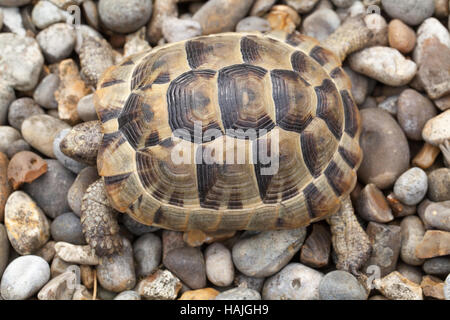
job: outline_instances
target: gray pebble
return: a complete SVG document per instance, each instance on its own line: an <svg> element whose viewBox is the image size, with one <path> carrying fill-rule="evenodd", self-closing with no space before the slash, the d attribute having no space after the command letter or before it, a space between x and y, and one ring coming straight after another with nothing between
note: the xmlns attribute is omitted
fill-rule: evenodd
<svg viewBox="0 0 450 320"><path fill-rule="evenodd" d="M85 238L84 238L81 225L80 218L71 212L67 212L62 214L58 216L52 221L51 226L51 233L53 240L58 241L62 241L70 243L77 245L82 245L86 244Z"/></svg>
<svg viewBox="0 0 450 320"><path fill-rule="evenodd" d="M20 12L19 8L15 7L12 7L8 8L4 8L2 9L3 15L3 24L5 28L5 29L18 35L24 36L26 35L26 31L23 25L23 21Z"/></svg>
<svg viewBox="0 0 450 320"><path fill-rule="evenodd" d="M10 125L18 130L21 130L21 126L24 120L30 116L40 114L44 114L44 111L33 99L26 97L20 98L12 102L9 107L8 116L8 121Z"/></svg>
<svg viewBox="0 0 450 320"><path fill-rule="evenodd" d="M433 15L434 9L434 0L381 0L383 8L387 14L393 18L397 18L408 24L413 26L417 25L421 23L427 18Z"/></svg>
<svg viewBox="0 0 450 320"><path fill-rule="evenodd" d="M71 26L66 23L57 23L48 27L40 32L36 37L39 44L46 59L50 63L54 63L59 61L70 56L74 48L76 39L76 35L75 31Z"/></svg>
<svg viewBox="0 0 450 320"><path fill-rule="evenodd" d="M428 179L426 174L421 168L415 167L408 170L401 175L396 181L394 185L394 193L397 199L398 199L403 203L407 205L415 205L419 203L424 197L427 191L428 187Z"/></svg>
<svg viewBox="0 0 450 320"><path fill-rule="evenodd" d="M128 291L124 291L117 295L114 299L115 300L141 300L141 299L140 295L137 292L129 290Z"/></svg>
<svg viewBox="0 0 450 320"><path fill-rule="evenodd" d="M161 239L157 236L151 233L147 233L138 238L133 244L134 259L136 266L136 277L144 277L150 275L158 267L161 262L162 246Z"/></svg>
<svg viewBox="0 0 450 320"><path fill-rule="evenodd" d="M428 174L428 197L430 201L440 202L450 200L450 168L441 168L434 170Z"/></svg>
<svg viewBox="0 0 450 320"><path fill-rule="evenodd" d="M56 277L65 272L66 272L69 267L74 264L65 261L60 258L59 256L55 256L51 262L50 270L51 272L51 276L52 278Z"/></svg>
<svg viewBox="0 0 450 320"><path fill-rule="evenodd" d="M320 299L325 300L367 300L368 296L364 288L353 275L345 271L337 270L328 273L323 277L320 283L319 288Z"/></svg>
<svg viewBox="0 0 450 320"><path fill-rule="evenodd" d="M22 138L11 143L8 148L6 152L7 155L10 160L16 153L23 151L30 151L31 149L30 145L24 140Z"/></svg>
<svg viewBox="0 0 450 320"><path fill-rule="evenodd" d="M261 296L260 293L252 289L237 287L239 288L235 288L224 291L218 294L215 298L215 300L261 300Z"/></svg>
<svg viewBox="0 0 450 320"><path fill-rule="evenodd" d="M385 100L378 104L378 108L379 108L386 111L392 115L394 116L396 115L398 111L397 104L398 100L398 96L392 96L385 99Z"/></svg>
<svg viewBox="0 0 450 320"><path fill-rule="evenodd" d="M5 226L2 224L0 224L0 280L5 269L7 265L9 257L10 244L7 236L7 232Z"/></svg>
<svg viewBox="0 0 450 320"><path fill-rule="evenodd" d="M266 231L262 232L254 236L238 240L232 249L232 255L234 264L239 271L246 275L256 277L266 277L274 274L286 265L300 248L306 236L306 228L300 228L292 230Z"/></svg>
<svg viewBox="0 0 450 320"><path fill-rule="evenodd" d="M134 235L139 236L143 235L147 233L152 232L159 230L159 228L152 226L150 226L140 223L132 218L130 215L123 215L122 218L122 222L127 229L129 231Z"/></svg>
<svg viewBox="0 0 450 320"><path fill-rule="evenodd" d="M65 21L70 14L65 11L60 9L49 1L43 1L41 0L34 6L31 14L33 23L36 27L40 29L44 29L49 26L56 23Z"/></svg>
<svg viewBox="0 0 450 320"><path fill-rule="evenodd" d="M180 19L173 17L166 17L163 22L162 27L162 32L164 37L168 43L181 41L185 40L201 35L202 31L200 23L194 20L190 19Z"/></svg>
<svg viewBox="0 0 450 320"><path fill-rule="evenodd" d="M399 272L405 277L409 280L419 285L422 281L423 273L420 267L414 266L401 262L399 262L397 266L397 271Z"/></svg>
<svg viewBox="0 0 450 320"><path fill-rule="evenodd" d="M82 199L89 185L99 179L98 173L96 168L92 167L87 167L82 169L71 186L68 191L67 197L69 206L76 215L80 217L81 215L81 205Z"/></svg>
<svg viewBox="0 0 450 320"><path fill-rule="evenodd" d="M9 145L15 141L20 139L21 137L20 133L15 128L8 126L0 126L0 152L6 153L9 146Z"/></svg>
<svg viewBox="0 0 450 320"><path fill-rule="evenodd" d="M98 117L95 109L94 102L94 94L90 94L80 99L77 105L77 112L79 116L82 120L86 122L89 121L98 120Z"/></svg>
<svg viewBox="0 0 450 320"><path fill-rule="evenodd" d="M423 264L424 260L417 257L416 252L416 248L418 244L422 241L425 231L423 224L418 216L408 216L402 219L401 226L401 233L402 237L401 246L401 258L404 262L414 266L421 265Z"/></svg>
<svg viewBox="0 0 450 320"><path fill-rule="evenodd" d="M347 8L351 6L356 0L330 0L334 3L333 4L340 8Z"/></svg>
<svg viewBox="0 0 450 320"><path fill-rule="evenodd" d="M234 268L231 253L228 248L218 242L210 244L206 249L205 254L206 274L209 281L215 285L220 286L227 286L232 284L234 277Z"/></svg>
<svg viewBox="0 0 450 320"><path fill-rule="evenodd" d="M55 156L60 163L65 167L74 173L78 173L83 169L87 166L86 165L75 160L67 156L61 151L60 147L60 143L64 138L64 137L72 130L68 128L62 130L56 135L54 140L53 141L53 152Z"/></svg>
<svg viewBox="0 0 450 320"><path fill-rule="evenodd" d="M47 283L50 278L50 268L47 262L40 257L32 255L28 255L26 256L18 257L9 264L6 269L1 280L1 295L4 300L25 300L33 295Z"/></svg>
<svg viewBox="0 0 450 320"><path fill-rule="evenodd" d="M354 71L350 68L347 66L345 66L344 69L348 76L349 76L352 83L352 96L354 97L355 101L358 105L363 104L366 99L368 93L369 87L369 79L365 76Z"/></svg>
<svg viewBox="0 0 450 320"><path fill-rule="evenodd" d="M203 255L199 248L187 247L173 249L168 252L163 261L166 268L172 272L191 289L198 289L206 287L206 278L205 263Z"/></svg>
<svg viewBox="0 0 450 320"><path fill-rule="evenodd" d="M446 300L450 300L450 274L446 277L444 285L444 295Z"/></svg>
<svg viewBox="0 0 450 320"><path fill-rule="evenodd" d="M305 18L303 25L303 33L316 39L323 42L326 38L330 35L339 27L341 22L338 15L333 10L329 9L320 9L322 10L317 10Z"/></svg>
<svg viewBox="0 0 450 320"><path fill-rule="evenodd" d="M50 73L42 79L36 88L33 94L34 100L41 106L47 109L57 109L58 105L54 95L55 91L59 89L59 77L52 73Z"/></svg>
<svg viewBox="0 0 450 320"><path fill-rule="evenodd" d="M422 267L425 273L428 274L440 276L444 276L450 273L450 258L449 256L446 256L442 257L437 257L429 259L426 260Z"/></svg>
<svg viewBox="0 0 450 320"><path fill-rule="evenodd" d="M423 214L423 218L425 223L429 226L439 229L439 230L450 231L450 201L443 201L445 202L432 203L427 206Z"/></svg>
<svg viewBox="0 0 450 320"><path fill-rule="evenodd" d="M15 93L13 88L7 85L4 82L0 81L0 126L6 124L9 106L11 102L15 100Z"/></svg>
<svg viewBox="0 0 450 320"><path fill-rule="evenodd" d="M269 22L265 19L260 17L255 16L251 16L243 19L237 24L236 28L236 32L248 32L255 31L266 32L271 30Z"/></svg>
<svg viewBox="0 0 450 320"><path fill-rule="evenodd" d="M27 4L31 2L31 0L0 0L0 5L3 6L21 6Z"/></svg>
<svg viewBox="0 0 450 320"><path fill-rule="evenodd" d="M320 0L283 0L286 4L294 9L298 12L303 14L311 11L319 1Z"/></svg>
<svg viewBox="0 0 450 320"><path fill-rule="evenodd" d="M100 286L98 286L98 288L97 295L99 299L104 300L112 300L115 298L116 294L116 292L113 292L106 289Z"/></svg>
<svg viewBox="0 0 450 320"><path fill-rule="evenodd" d="M266 278L262 278L250 277L240 273L238 274L237 274L234 280L234 285L238 287L243 287L247 288L252 289L258 292L261 292L265 279Z"/></svg>
<svg viewBox="0 0 450 320"><path fill-rule="evenodd" d="M152 0L100 0L98 4L99 17L106 28L112 31L120 33L130 33L135 31L147 23L150 18L152 11Z"/></svg>

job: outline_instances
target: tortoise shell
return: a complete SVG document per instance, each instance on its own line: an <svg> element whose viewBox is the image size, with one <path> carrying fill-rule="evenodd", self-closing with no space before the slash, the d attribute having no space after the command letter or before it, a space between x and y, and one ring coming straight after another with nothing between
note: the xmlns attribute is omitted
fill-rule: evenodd
<svg viewBox="0 0 450 320"><path fill-rule="evenodd" d="M129 213L138 222L174 230L263 230L296 228L324 218L338 210L342 199L350 193L356 182L356 171L363 157L359 146L360 124L359 113L351 95L351 83L334 54L321 47L317 40L296 33L284 36L253 34L224 33L196 38L164 46L126 58L122 63L107 70L98 84L95 99L97 113L101 121L104 135L97 160L99 174L103 177L110 202L117 211ZM257 155L264 155L271 160L263 162Z"/></svg>

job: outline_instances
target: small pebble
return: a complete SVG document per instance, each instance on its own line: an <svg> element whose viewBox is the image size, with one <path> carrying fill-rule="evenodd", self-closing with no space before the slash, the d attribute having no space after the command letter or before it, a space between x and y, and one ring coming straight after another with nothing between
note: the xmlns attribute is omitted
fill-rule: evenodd
<svg viewBox="0 0 450 320"><path fill-rule="evenodd" d="M356 72L347 66L344 66L344 69L347 75L349 76L352 83L352 96L354 97L355 101L358 105L363 104L366 99L369 89L369 79L363 75Z"/></svg>
<svg viewBox="0 0 450 320"><path fill-rule="evenodd" d="M270 12L264 17L269 21L270 26L272 30L281 31L288 33L293 33L300 24L301 18L295 10L288 6L282 5L276 5L271 8Z"/></svg>
<svg viewBox="0 0 450 320"><path fill-rule="evenodd" d="M439 276L444 276L450 273L450 257L434 257L436 258L427 259L423 265L422 267L424 272L428 274Z"/></svg>
<svg viewBox="0 0 450 320"><path fill-rule="evenodd" d="M395 196L394 192L390 192L387 196L386 198L392 210L393 214L395 218L403 217L411 215L414 215L417 211L417 206L415 205L408 205L404 204Z"/></svg>
<svg viewBox="0 0 450 320"><path fill-rule="evenodd" d="M285 0L284 2L289 6L296 10L298 12L303 14L306 13L310 12L316 5L319 1L320 0ZM253 11L254 7L252 10Z"/></svg>
<svg viewBox="0 0 450 320"><path fill-rule="evenodd" d="M21 14L19 8L15 7L10 7L8 8L4 7L2 8L3 18L3 24L7 30L8 30L18 35L24 36L26 35L26 31L23 25L23 22Z"/></svg>
<svg viewBox="0 0 450 320"><path fill-rule="evenodd" d="M450 201L443 201L445 202L432 203L426 207L424 214L424 219L429 226L439 229L439 230L450 231Z"/></svg>
<svg viewBox="0 0 450 320"><path fill-rule="evenodd" d="M266 32L271 30L269 22L265 19L257 16L250 16L241 20L236 26L236 32L250 32L255 31Z"/></svg>
<svg viewBox="0 0 450 320"><path fill-rule="evenodd" d="M376 279L375 283L378 289L383 295L389 299L396 300L423 300L423 296L421 286L409 280L398 272L394 271L381 279Z"/></svg>
<svg viewBox="0 0 450 320"><path fill-rule="evenodd" d="M69 189L67 195L68 203L71 209L77 216L81 217L81 207L82 199L89 185L98 180L99 178L96 168L92 167L87 167L82 169Z"/></svg>
<svg viewBox="0 0 450 320"><path fill-rule="evenodd" d="M247 288L241 288L237 287L239 288L235 288L224 291L218 294L215 298L215 300L261 300L261 296L260 293L254 290Z"/></svg>
<svg viewBox="0 0 450 320"><path fill-rule="evenodd" d="M162 270L158 269L155 273L143 279L137 284L136 289L140 296L145 299L154 300L175 300L182 286L181 281L176 277L168 270Z"/></svg>
<svg viewBox="0 0 450 320"><path fill-rule="evenodd" d="M425 259L441 256L450 255L450 232L445 231L431 230L427 230L421 242L416 246L415 253L418 258Z"/></svg>
<svg viewBox="0 0 450 320"><path fill-rule="evenodd" d="M392 221L394 217L384 194L373 184L368 184L362 189L357 201L356 206L357 212L361 217L367 221L371 221L381 223L386 223Z"/></svg>
<svg viewBox="0 0 450 320"><path fill-rule="evenodd" d="M358 281L353 275L345 271L336 270L328 273L323 277L320 283L319 288L320 300L367 300L367 293L365 289Z"/></svg>
<svg viewBox="0 0 450 320"><path fill-rule="evenodd" d="M323 42L326 38L330 35L340 26L341 22L338 16L334 10L328 9L320 9L322 10L317 10L305 18L302 28L303 28L303 33L316 39Z"/></svg>
<svg viewBox="0 0 450 320"><path fill-rule="evenodd" d="M428 143L437 146L444 143L445 141L450 140L450 110L448 110L431 119L426 123L423 129L422 134L423 139Z"/></svg>
<svg viewBox="0 0 450 320"><path fill-rule="evenodd" d="M186 40L201 35L202 31L200 23L194 20L188 19L180 19L173 17L166 17L162 24L162 32L164 37L168 43L176 42Z"/></svg>
<svg viewBox="0 0 450 320"><path fill-rule="evenodd" d="M11 143L8 148L6 153L8 157L8 158L12 159L17 153L24 151L30 151L31 148L30 145L24 140L22 138Z"/></svg>
<svg viewBox="0 0 450 320"><path fill-rule="evenodd" d="M136 277L144 277L149 275L155 270L156 270L161 262L161 258L162 246L161 239L157 236L151 233L147 233L139 237L133 244L134 259L136 266Z"/></svg>
<svg viewBox="0 0 450 320"><path fill-rule="evenodd" d="M80 277L81 281L86 288L91 289L94 287L94 283L96 279L96 272L93 271L95 270L92 266L86 265L81 265L80 268Z"/></svg>
<svg viewBox="0 0 450 320"><path fill-rule="evenodd" d="M69 133L71 129L67 128L60 131L59 132L55 137L53 141L53 152L56 158L63 166L71 171L76 174L86 167L86 165L75 160L67 156L61 151L60 146L61 141L63 140L65 136Z"/></svg>
<svg viewBox="0 0 450 320"><path fill-rule="evenodd" d="M52 259L50 269L51 273L51 277L53 278L62 274L68 270L68 268L73 264L66 262L59 257L57 256L55 256L53 260Z"/></svg>
<svg viewBox="0 0 450 320"><path fill-rule="evenodd" d="M261 292L265 279L266 278L262 278L250 277L240 273L238 273L235 278L234 281L234 285L237 287L242 287L252 289L258 292Z"/></svg>
<svg viewBox="0 0 450 320"><path fill-rule="evenodd" d="M14 89L5 83L1 81L0 82L0 126L5 125L6 123L9 107L12 101L14 101L16 97L15 98L15 93Z"/></svg>
<svg viewBox="0 0 450 320"><path fill-rule="evenodd" d="M335 6L339 7L340 8L347 8L351 6L356 0L331 0Z"/></svg>
<svg viewBox="0 0 450 320"><path fill-rule="evenodd" d="M8 263L10 247L6 229L4 225L0 223L0 280L6 267Z"/></svg>
<svg viewBox="0 0 450 320"><path fill-rule="evenodd" d="M425 275L427 276L424 276L420 285L421 285L423 291L423 295L429 297L430 297L441 300L445 300L444 291L444 282L438 278L433 276Z"/></svg>
<svg viewBox="0 0 450 320"><path fill-rule="evenodd" d="M9 107L8 117L8 121L10 125L18 130L21 130L21 126L24 120L31 116L39 114L44 114L44 110L31 98L19 98L11 103Z"/></svg>
<svg viewBox="0 0 450 320"><path fill-rule="evenodd" d="M146 29L147 28L143 27L142 28L135 32L126 36L126 41L124 45L124 57L127 57L134 54L144 51L150 50L151 48L146 38Z"/></svg>
<svg viewBox="0 0 450 320"><path fill-rule="evenodd" d="M397 266L397 271L400 273L409 280L417 284L420 284L422 280L423 274L422 269L421 271L420 267L414 266L401 262L399 262Z"/></svg>
<svg viewBox="0 0 450 320"><path fill-rule="evenodd" d="M428 181L429 187L427 196L429 200L437 202L441 202L450 200L450 168L440 168L435 170L434 170L428 174Z"/></svg>
<svg viewBox="0 0 450 320"><path fill-rule="evenodd" d="M425 231L423 224L420 219L416 216L408 216L402 219L401 226L401 253L400 251L401 258L404 262L410 265L417 266L423 264L423 259L417 256L416 252L416 248L423 238Z"/></svg>
<svg viewBox="0 0 450 320"><path fill-rule="evenodd" d="M275 4L276 0L256 0L253 5L251 9L250 14L252 16L263 16L266 12L270 10L271 7ZM306 2L302 0L298 1L296 1L295 0L291 2ZM288 4L291 6L297 10L294 5Z"/></svg>
<svg viewBox="0 0 450 320"><path fill-rule="evenodd" d="M20 139L21 137L20 133L14 128L9 126L0 126L0 152L5 153L6 153L9 146L9 145L15 141Z"/></svg>
<svg viewBox="0 0 450 320"><path fill-rule="evenodd" d="M36 37L36 39L46 59L50 63L54 63L70 56L74 48L76 39L76 33L74 29L66 23L56 23L46 28L39 33Z"/></svg>
<svg viewBox="0 0 450 320"><path fill-rule="evenodd" d="M83 1L82 6L84 15L86 19L86 22L92 27L96 29L100 29L100 23L98 11L97 4L95 1L89 0L85 0L87 1Z"/></svg>
<svg viewBox="0 0 450 320"><path fill-rule="evenodd" d="M163 262L166 268L172 272L191 289L198 289L206 287L206 278L205 261L202 253L199 248L185 247L174 249L168 252Z"/></svg>
<svg viewBox="0 0 450 320"><path fill-rule="evenodd" d="M54 248L55 244L55 242L53 241L49 241L34 254L42 258L49 263L52 261L55 256L56 252Z"/></svg>
<svg viewBox="0 0 450 320"><path fill-rule="evenodd" d="M81 265L98 265L100 260L98 256L96 256L95 251L88 245L84 246L76 245L64 242L57 242L55 245L55 250L57 255L66 262Z"/></svg>
<svg viewBox="0 0 450 320"><path fill-rule="evenodd" d="M328 229L324 226L320 224L316 223L312 226L313 229L311 234L307 238L304 244L301 249L300 258L300 262L308 266L315 268L320 268L324 267L328 264L331 248L331 235Z"/></svg>
<svg viewBox="0 0 450 320"><path fill-rule="evenodd" d="M450 300L450 274L446 277L444 287L444 295L446 300Z"/></svg>
<svg viewBox="0 0 450 320"><path fill-rule="evenodd" d="M406 23L410 25L415 26L421 23L426 19L433 15L434 11L434 0L398 0L394 1L390 0L381 0L383 8L390 17L399 19Z"/></svg>
<svg viewBox="0 0 450 320"><path fill-rule="evenodd" d="M396 115L398 111L397 104L398 100L398 96L393 96L386 98L386 99L378 104L378 108L379 108L386 111L392 115L394 116Z"/></svg>
<svg viewBox="0 0 450 320"><path fill-rule="evenodd" d="M433 18L429 18L424 21L422 25L418 28L417 33L417 37L416 46L413 53L413 60L420 66L422 63L425 49L427 46L427 40L433 38L437 38L444 46L450 47L450 35L448 30L437 19Z"/></svg>
<svg viewBox="0 0 450 320"><path fill-rule="evenodd" d="M68 212L58 216L52 221L51 226L51 233L53 240L66 242L77 245L82 245L86 244L82 231L81 223L79 218L73 212Z"/></svg>
<svg viewBox="0 0 450 320"><path fill-rule="evenodd" d="M189 290L184 292L178 300L214 300L219 293L220 292L212 288L203 288L205 289Z"/></svg>
<svg viewBox="0 0 450 320"><path fill-rule="evenodd" d="M57 109L58 105L55 99L54 94L57 89L58 89L59 85L59 77L52 73L50 73L42 79L34 91L33 98L38 104L44 108L49 109Z"/></svg>
<svg viewBox="0 0 450 320"><path fill-rule="evenodd" d="M32 21L35 26L40 29L44 29L53 24L66 21L69 15L69 13L65 11L60 9L49 1L45 1L41 0L34 6L31 14L32 16Z"/></svg>
<svg viewBox="0 0 450 320"><path fill-rule="evenodd" d="M0 152L0 221L3 221L4 215L4 209L8 198L12 191L12 189L9 182L7 178L7 170L9 163L9 161L7 157L4 153Z"/></svg>
<svg viewBox="0 0 450 320"><path fill-rule="evenodd" d="M79 100L77 106L77 111L79 116L82 120L86 122L89 121L98 120L98 117L95 109L94 102L94 96L93 94L89 94Z"/></svg>
<svg viewBox="0 0 450 320"><path fill-rule="evenodd" d="M136 292L134 291L128 290L122 292L115 297L114 300L141 300L141 299L140 295Z"/></svg>
<svg viewBox="0 0 450 320"><path fill-rule="evenodd" d="M147 23L150 18L152 11L152 0L100 0L98 3L98 11L100 19L106 28L112 31L120 33L130 33L135 31Z"/></svg>
<svg viewBox="0 0 450 320"><path fill-rule="evenodd" d="M11 160L8 166L8 171L7 173L9 182L10 182L14 190L16 190L24 183L30 183L39 177L47 172L47 163L40 157L36 154L32 152L28 151L23 151L16 154Z"/></svg>
<svg viewBox="0 0 450 320"><path fill-rule="evenodd" d="M401 53L406 54L410 53L414 49L416 42L416 36L415 31L398 19L394 19L389 23L388 30L388 35L389 43L390 47L394 48L401 52Z"/></svg>
<svg viewBox="0 0 450 320"><path fill-rule="evenodd" d="M74 292L72 300L80 300L89 301L94 299L88 289L84 286L83 285L79 285L75 292Z"/></svg>
<svg viewBox="0 0 450 320"><path fill-rule="evenodd" d="M48 282L39 292L37 296L39 300L72 300L73 295L75 291L76 283L77 279L76 270L78 269L79 274L79 266L71 266L72 269L65 272L59 275Z"/></svg>
<svg viewBox="0 0 450 320"><path fill-rule="evenodd" d="M399 177L395 183L394 188L394 193L397 199L407 205L415 205L419 203L423 199L427 192L428 186L428 179L426 173L420 168L415 167L410 169L405 172Z"/></svg>
<svg viewBox="0 0 450 320"><path fill-rule="evenodd" d="M223 244L217 242L208 246L205 251L205 258L206 274L209 281L215 285L220 286L227 286L232 284L234 277L234 268L231 253Z"/></svg>

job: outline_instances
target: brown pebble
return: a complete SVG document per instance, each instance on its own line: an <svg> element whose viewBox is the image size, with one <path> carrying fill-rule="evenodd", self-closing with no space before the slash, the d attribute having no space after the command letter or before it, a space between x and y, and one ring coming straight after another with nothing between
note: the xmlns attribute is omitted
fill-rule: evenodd
<svg viewBox="0 0 450 320"><path fill-rule="evenodd" d="M435 105L442 111L444 111L450 109L450 95L447 95L443 97L438 99L434 100Z"/></svg>
<svg viewBox="0 0 450 320"><path fill-rule="evenodd" d="M421 149L412 160L412 164L423 169L426 169L431 167L440 153L440 149L439 148L428 143L424 143L423 147Z"/></svg>
<svg viewBox="0 0 450 320"><path fill-rule="evenodd" d="M311 267L316 268L320 268L328 265L331 247L331 235L328 229L320 224L313 224L313 231L306 240L304 244L301 249L300 258L300 262Z"/></svg>
<svg viewBox="0 0 450 320"><path fill-rule="evenodd" d="M5 204L8 198L11 193L12 189L8 181L7 174L7 170L9 162L8 158L7 157L4 153L0 152L0 221L3 221Z"/></svg>
<svg viewBox="0 0 450 320"><path fill-rule="evenodd" d="M445 300L444 291L444 282L438 278L433 276L427 275L422 278L421 286L423 291L424 296L430 297L441 300Z"/></svg>
<svg viewBox="0 0 450 320"><path fill-rule="evenodd" d="M297 27L300 23L301 19L297 12L290 7L285 5L274 5L271 10L266 16L266 18L269 22L270 26L272 30L280 30L288 33L292 33Z"/></svg>
<svg viewBox="0 0 450 320"><path fill-rule="evenodd" d="M439 256L450 255L450 232L434 230L428 230L425 234L422 241L417 245L416 249L416 253L417 257L425 259L434 257Z"/></svg>
<svg viewBox="0 0 450 320"><path fill-rule="evenodd" d="M92 289L94 285L94 283L95 275L94 270L91 266L87 265L81 265L80 268L80 276L82 284L88 289Z"/></svg>
<svg viewBox="0 0 450 320"><path fill-rule="evenodd" d="M47 163L41 157L34 153L30 151L22 151L13 156L8 166L8 178L14 190L16 190L24 183L30 183L39 177L43 174L47 172Z"/></svg>
<svg viewBox="0 0 450 320"><path fill-rule="evenodd" d="M394 48L405 54L410 53L414 49L416 41L416 35L413 29L412 29L400 20L394 19L389 23L388 28L388 35L389 45Z"/></svg>
<svg viewBox="0 0 450 320"><path fill-rule="evenodd" d="M179 248L186 246L185 242L183 240L183 234L182 232L167 230L163 230L162 235L162 253L163 253L162 257L163 265L167 255L171 250Z"/></svg>
<svg viewBox="0 0 450 320"><path fill-rule="evenodd" d="M358 213L361 217L367 221L372 221L382 223L386 223L392 221L394 217L384 194L373 184L367 184L361 192L358 198L356 208Z"/></svg>
<svg viewBox="0 0 450 320"><path fill-rule="evenodd" d="M155 0L153 6L152 12L152 16L148 25L148 29L147 33L149 41L152 45L156 45L161 38L163 37L162 32L162 24L166 17L178 17L177 0Z"/></svg>
<svg viewBox="0 0 450 320"><path fill-rule="evenodd" d="M215 298L219 293L220 292L212 288L204 288L202 289L194 290L190 290L183 293L179 300L214 300Z"/></svg>
<svg viewBox="0 0 450 320"><path fill-rule="evenodd" d="M392 210L392 212L395 218L407 216L415 214L417 211L417 207L414 205L406 205L396 198L393 192L391 192L386 198Z"/></svg>

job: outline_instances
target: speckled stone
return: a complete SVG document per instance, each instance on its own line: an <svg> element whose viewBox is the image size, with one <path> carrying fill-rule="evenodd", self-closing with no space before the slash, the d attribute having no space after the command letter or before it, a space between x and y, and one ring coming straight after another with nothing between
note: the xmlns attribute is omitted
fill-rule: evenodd
<svg viewBox="0 0 450 320"><path fill-rule="evenodd" d="M23 97L25 98L20 98L12 102L9 107L8 116L8 121L10 125L18 130L21 130L21 126L24 120L29 117L35 115L40 114L44 114L44 110L31 98Z"/></svg>
<svg viewBox="0 0 450 320"><path fill-rule="evenodd" d="M428 186L428 179L426 173L421 169L416 167L410 169L402 174L396 181L394 187L394 193L397 199L398 199L403 203L407 205L415 205L419 203L424 197L427 192Z"/></svg>
<svg viewBox="0 0 450 320"><path fill-rule="evenodd" d="M158 269L155 273L141 280L136 286L136 290L142 298L152 300L173 300L177 298L178 293L182 287L180 280L176 277L168 270L162 270Z"/></svg>
<svg viewBox="0 0 450 320"><path fill-rule="evenodd" d="M386 297L393 300L423 300L423 296L421 286L409 280L396 271L395 271L380 279L376 279L374 282L380 292Z"/></svg>
<svg viewBox="0 0 450 320"><path fill-rule="evenodd" d="M61 151L60 146L61 141L63 140L65 136L69 133L71 129L67 128L60 131L55 137L53 141L53 152L56 158L63 166L71 171L76 174L86 167L86 164L81 163L67 156Z"/></svg>
<svg viewBox="0 0 450 320"><path fill-rule="evenodd" d="M442 276L444 276L450 273L450 257L444 257L437 257L429 259L426 260L422 267L425 273L433 275Z"/></svg>
<svg viewBox="0 0 450 320"><path fill-rule="evenodd" d="M440 168L435 170L434 170L428 174L428 181L429 187L427 197L432 201L439 202L446 201L450 200L450 168Z"/></svg>
<svg viewBox="0 0 450 320"><path fill-rule="evenodd" d="M37 296L39 300L72 300L73 295L75 291L77 278L77 273L79 274L79 266L70 266L71 269L55 277L46 284L39 292Z"/></svg>

